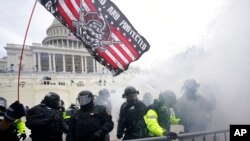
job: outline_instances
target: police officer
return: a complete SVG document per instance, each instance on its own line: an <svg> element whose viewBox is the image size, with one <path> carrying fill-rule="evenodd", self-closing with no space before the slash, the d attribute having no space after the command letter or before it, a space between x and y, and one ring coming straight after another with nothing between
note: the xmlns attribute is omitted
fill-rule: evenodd
<svg viewBox="0 0 250 141"><path fill-rule="evenodd" d="M142 102L147 106L151 105L152 104L154 100L152 94L148 92L146 92L143 96Z"/></svg>
<svg viewBox="0 0 250 141"><path fill-rule="evenodd" d="M31 134L30 136L32 139L32 141L62 141L62 136L63 132L67 132L67 126L63 120L61 114L59 110L60 106L60 98L58 94L53 92L49 92L44 98L40 104L33 107L29 110L28 109L27 115L26 126L31 130Z"/></svg>
<svg viewBox="0 0 250 141"><path fill-rule="evenodd" d="M98 92L98 96L96 97L94 101L95 105L100 105L105 106L111 113L112 111L112 106L111 102L109 98L110 98L110 94L109 90L104 88L105 89L103 89Z"/></svg>
<svg viewBox="0 0 250 141"><path fill-rule="evenodd" d="M1 97L0 98L0 140L3 141L19 141L20 139L24 140L26 138L25 129L24 123L19 119L24 116L26 111L23 105L17 101L13 103L6 109L7 105L7 102L5 98Z"/></svg>
<svg viewBox="0 0 250 141"><path fill-rule="evenodd" d="M176 102L176 96L174 92L170 90L166 90L166 91L160 93L158 99L154 101L154 103L148 107L148 109L145 115L144 116L145 124L146 122L149 133L149 136L166 136L170 138L171 139L175 139L177 138L177 134L173 132L170 132L170 125L177 124L179 124L178 123L180 119L175 117L174 113L173 115L169 108L173 108Z"/></svg>
<svg viewBox="0 0 250 141"><path fill-rule="evenodd" d="M79 109L77 105L74 103L72 103L66 111L66 115L70 117L74 115Z"/></svg>
<svg viewBox="0 0 250 141"><path fill-rule="evenodd" d="M105 107L100 105L94 105L94 101L93 103L94 98L93 93L87 90L83 90L85 91L81 91L78 95L78 101L80 105L80 108L78 112L70 118L69 127L69 131L66 138L66 141L103 141L106 134L108 134L113 128L114 124L112 120L112 116L111 115Z"/></svg>
<svg viewBox="0 0 250 141"><path fill-rule="evenodd" d="M139 101L137 96L139 93L140 92L133 87L131 86L125 88L124 93L121 97L126 98L126 102L125 102L121 105L118 123L117 136L117 138L121 139L123 137L124 140L141 138L145 137L146 133L145 134L146 127L143 120L143 115L144 115L146 111L146 107L144 103L140 101ZM124 134L124 138L123 136Z"/></svg>
<svg viewBox="0 0 250 141"><path fill-rule="evenodd" d="M179 100L177 102L176 109L177 115L181 118L181 122L184 126L185 132L196 132L205 131L209 129L208 127L211 121L212 110L214 109L214 105L212 101L207 100L203 95L199 94L198 90L200 86L201 85L195 81L197 80L192 79L188 79L186 80L185 80L183 85L182 88L183 94Z"/></svg>

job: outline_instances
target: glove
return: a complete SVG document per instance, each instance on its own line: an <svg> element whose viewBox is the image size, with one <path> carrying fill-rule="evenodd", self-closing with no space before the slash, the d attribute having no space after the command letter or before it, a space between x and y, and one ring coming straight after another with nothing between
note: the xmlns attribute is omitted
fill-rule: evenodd
<svg viewBox="0 0 250 141"><path fill-rule="evenodd" d="M8 107L4 116L5 120L12 122L17 119L19 119L24 116L26 115L26 111L23 105L24 104L19 103L19 101L16 101L13 103Z"/></svg>
<svg viewBox="0 0 250 141"><path fill-rule="evenodd" d="M117 133L117 138L120 139L123 137L123 134L119 133Z"/></svg>
<svg viewBox="0 0 250 141"><path fill-rule="evenodd" d="M163 134L165 136L169 139L174 140L178 138L178 137L177 133L173 132L168 132L167 134L166 130Z"/></svg>
<svg viewBox="0 0 250 141"><path fill-rule="evenodd" d="M92 137L91 141L98 141L103 140L104 136L104 134L102 130L99 130L96 132L95 133Z"/></svg>
<svg viewBox="0 0 250 141"><path fill-rule="evenodd" d="M26 138L26 134L24 133L19 136L19 141L20 139L25 140Z"/></svg>

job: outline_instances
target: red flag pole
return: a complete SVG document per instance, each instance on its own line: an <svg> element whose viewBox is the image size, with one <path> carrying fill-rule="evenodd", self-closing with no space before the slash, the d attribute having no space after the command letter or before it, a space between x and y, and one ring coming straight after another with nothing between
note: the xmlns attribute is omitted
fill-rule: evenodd
<svg viewBox="0 0 250 141"><path fill-rule="evenodd" d="M25 36L24 39L22 48L21 53L19 66L18 75L18 81L17 85L18 83L17 88L17 98L19 102L20 91L19 87L20 89L20 76L22 63L23 55L24 48L26 40L26 39L28 32L31 20L36 6L38 0L36 0L33 7L29 20L26 30Z"/></svg>

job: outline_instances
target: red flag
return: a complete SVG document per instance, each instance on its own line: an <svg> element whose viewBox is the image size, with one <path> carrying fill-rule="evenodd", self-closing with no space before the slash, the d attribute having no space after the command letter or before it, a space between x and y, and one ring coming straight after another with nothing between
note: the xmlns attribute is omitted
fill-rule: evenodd
<svg viewBox="0 0 250 141"><path fill-rule="evenodd" d="M82 41L89 52L95 59L103 65L107 67L113 74L115 76L126 70L131 62L135 61L140 58L142 54L149 50L150 46L144 37L140 35L114 3L109 0L40 0L40 3L60 21L64 25L71 30L74 35Z"/></svg>

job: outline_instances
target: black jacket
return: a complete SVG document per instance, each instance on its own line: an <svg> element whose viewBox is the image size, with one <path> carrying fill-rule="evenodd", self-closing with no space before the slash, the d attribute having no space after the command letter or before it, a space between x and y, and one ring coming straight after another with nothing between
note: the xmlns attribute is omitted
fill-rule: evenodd
<svg viewBox="0 0 250 141"><path fill-rule="evenodd" d="M8 129L5 130L1 130L0 128L0 140L3 141L19 141L18 135L17 134L17 130L16 125L15 127L13 123L12 125L10 125ZM0 122L4 119L4 115L6 111L4 110L0 110Z"/></svg>
<svg viewBox="0 0 250 141"><path fill-rule="evenodd" d="M77 111L77 113L71 117L69 124L69 131L66 138L66 141L103 141L106 134L107 134L111 131L112 131L114 124L112 120L112 117L109 112L107 112L106 108L103 106L98 105L94 106L92 102L88 107L81 107L79 111Z"/></svg>
<svg viewBox="0 0 250 141"><path fill-rule="evenodd" d="M67 126L63 120L59 110L52 109L48 107L44 104L40 104L28 110L26 118L27 118L26 122L26 126L31 130L31 135L32 141L62 141L62 135L65 130L66 133L67 127Z"/></svg>
<svg viewBox="0 0 250 141"><path fill-rule="evenodd" d="M137 102L137 103L133 105L128 105L125 101L122 105L120 109L119 119L118 124L117 134L124 134L125 132L124 140L127 139L133 139L145 137L145 132L146 128L144 127L145 125L143 118L144 115L147 109L146 105L140 101Z"/></svg>

